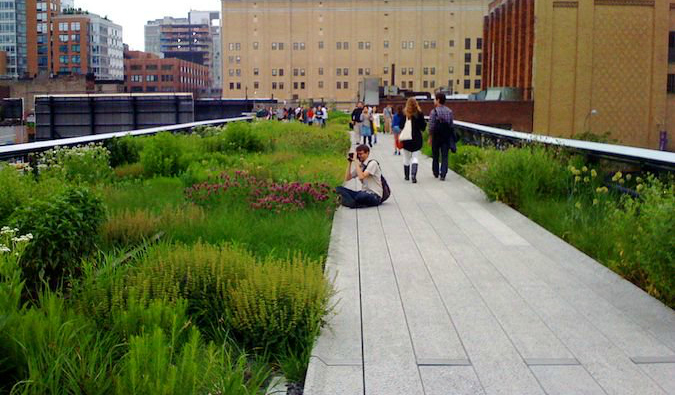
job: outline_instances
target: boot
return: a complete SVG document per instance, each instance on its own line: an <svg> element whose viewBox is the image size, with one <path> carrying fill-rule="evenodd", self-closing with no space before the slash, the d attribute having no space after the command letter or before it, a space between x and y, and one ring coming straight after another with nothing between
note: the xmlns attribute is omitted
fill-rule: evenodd
<svg viewBox="0 0 675 395"><path fill-rule="evenodd" d="M410 166L408 166L404 165L404 178L407 182L409 180L410 172Z"/></svg>
<svg viewBox="0 0 675 395"><path fill-rule="evenodd" d="M412 183L417 183L417 181L416 177L418 168L418 164L414 163L416 164L412 164L412 168L411 173Z"/></svg>

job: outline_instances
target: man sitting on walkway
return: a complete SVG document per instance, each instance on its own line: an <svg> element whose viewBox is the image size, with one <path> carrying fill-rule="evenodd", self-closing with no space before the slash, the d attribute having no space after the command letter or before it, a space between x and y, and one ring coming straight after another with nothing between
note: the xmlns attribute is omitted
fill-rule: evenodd
<svg viewBox="0 0 675 395"><path fill-rule="evenodd" d="M341 204L347 207L353 208L370 207L377 206L381 203L383 192L383 188L381 178L381 170L377 161L373 160L368 160L370 153L370 148L366 145L359 145L356 149L356 156L358 160L354 161L353 155L351 152L348 158L349 163L345 177L345 182L357 177L362 182L362 191L356 191L343 187L337 187L336 192L341 196ZM351 168L354 163L354 169Z"/></svg>

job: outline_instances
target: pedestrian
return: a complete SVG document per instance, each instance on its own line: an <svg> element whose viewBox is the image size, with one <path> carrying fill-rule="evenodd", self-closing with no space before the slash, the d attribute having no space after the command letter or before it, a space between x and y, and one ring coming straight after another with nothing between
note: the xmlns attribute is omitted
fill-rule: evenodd
<svg viewBox="0 0 675 395"><path fill-rule="evenodd" d="M310 107L307 112L307 124L310 126L312 126L314 121L314 108L312 107Z"/></svg>
<svg viewBox="0 0 675 395"><path fill-rule="evenodd" d="M360 130L361 128L361 135L363 139L362 145L365 145L367 143L372 148L373 144L372 143L373 130L372 129L372 116L369 111L368 107L365 107L361 113L360 121L361 123Z"/></svg>
<svg viewBox="0 0 675 395"><path fill-rule="evenodd" d="M364 106L362 102L358 102L356 108L352 111L351 118L352 125L353 129L353 137L354 135L353 141L356 145L359 142L361 134L361 115Z"/></svg>
<svg viewBox="0 0 675 395"><path fill-rule="evenodd" d="M432 148L432 171L435 178L440 178L441 181L445 181L448 170L448 153L450 149L456 150L456 143L453 128L453 113L445 104L446 98L445 94L438 92L435 97L435 107L430 114L429 129L429 143Z"/></svg>
<svg viewBox="0 0 675 395"><path fill-rule="evenodd" d="M373 207L381 204L384 191L381 168L376 160L368 160L370 152L370 148L366 145L361 145L356 148L356 161L351 152L348 158L349 164L345 176L345 182L357 177L362 184L362 191L355 191L341 186L336 188L336 192L340 195L342 205L352 208ZM351 164L355 165L353 170Z"/></svg>
<svg viewBox="0 0 675 395"><path fill-rule="evenodd" d="M423 132L426 128L426 121L419 105L415 98L408 98L404 112L406 119L405 125L399 138L402 141L403 151L404 177L406 181L411 179L413 183L417 183L417 177L419 158L419 152L423 145Z"/></svg>
<svg viewBox="0 0 675 395"><path fill-rule="evenodd" d="M397 110L392 119L392 132L394 136L394 155L401 155L401 143L399 139L400 134L405 124L405 117L403 113L403 109L400 105Z"/></svg>
<svg viewBox="0 0 675 395"><path fill-rule="evenodd" d="M377 144L377 134L379 133L380 129L380 121L379 114L377 114L377 108L375 107L371 107L369 111L371 115L371 126L373 133L373 144Z"/></svg>
<svg viewBox="0 0 675 395"><path fill-rule="evenodd" d="M322 121L321 125L324 129L326 126L326 124L328 119L329 113L328 115L328 110L324 105L322 108L323 115L322 116Z"/></svg>
<svg viewBox="0 0 675 395"><path fill-rule="evenodd" d="M391 105L392 104L387 104L383 111L384 123L384 133L392 133L393 110L393 109Z"/></svg>

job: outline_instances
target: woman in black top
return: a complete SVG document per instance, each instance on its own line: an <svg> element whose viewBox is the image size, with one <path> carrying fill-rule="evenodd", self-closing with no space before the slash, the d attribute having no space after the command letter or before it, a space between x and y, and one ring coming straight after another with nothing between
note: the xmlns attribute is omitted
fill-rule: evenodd
<svg viewBox="0 0 675 395"><path fill-rule="evenodd" d="M405 180L412 178L412 183L417 183L418 157L423 144L423 138L422 134L426 127L426 121L417 101L413 98L409 98L406 104L405 113L406 122L410 121L412 126L412 139L402 141L403 147L403 154L404 172Z"/></svg>

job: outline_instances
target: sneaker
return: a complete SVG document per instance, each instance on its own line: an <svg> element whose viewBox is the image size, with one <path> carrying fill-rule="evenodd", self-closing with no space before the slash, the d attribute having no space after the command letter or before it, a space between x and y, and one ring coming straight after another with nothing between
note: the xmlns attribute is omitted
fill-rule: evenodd
<svg viewBox="0 0 675 395"><path fill-rule="evenodd" d="M440 179L440 181L445 181L446 179L446 177L445 176L441 176Z"/></svg>

